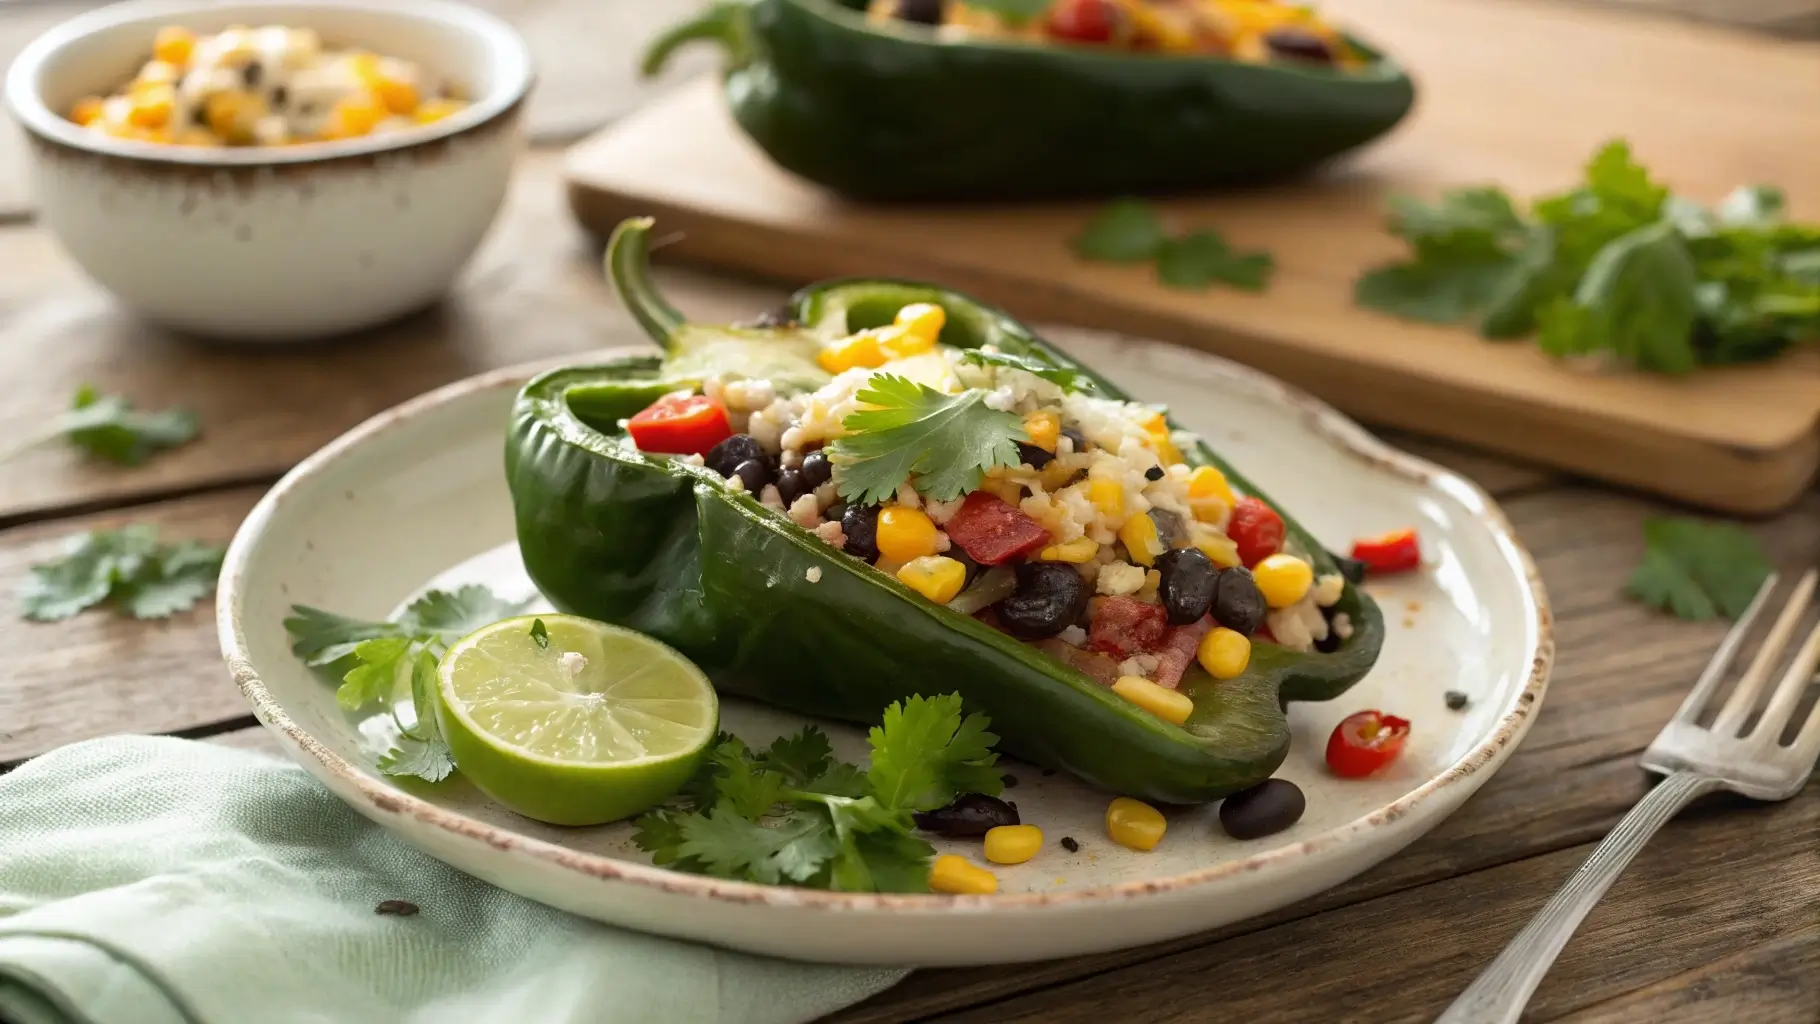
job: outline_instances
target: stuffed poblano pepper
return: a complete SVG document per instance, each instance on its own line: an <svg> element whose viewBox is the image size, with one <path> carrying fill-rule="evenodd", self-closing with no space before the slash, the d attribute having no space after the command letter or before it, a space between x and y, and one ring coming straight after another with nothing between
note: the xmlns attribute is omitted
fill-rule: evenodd
<svg viewBox="0 0 1820 1024"><path fill-rule="evenodd" d="M1087 196L1199 187L1296 173L1371 140L1393 127L1413 105L1414 87L1402 68L1358 39L1337 31L1304 6L1267 0L732 0L711 0L699 15L658 37L644 60L645 74L657 74L677 48L693 41L710 41L725 51L724 90L737 124L781 167L850 197L885 200Z"/></svg>
<svg viewBox="0 0 1820 1024"><path fill-rule="evenodd" d="M723 690L800 712L863 723L908 695L953 692L991 717L1002 750L1130 797L1174 803L1205 802L1269 778L1290 744L1282 702L1334 698L1370 670L1384 635L1378 608L1343 575L1340 562L1202 443L996 310L939 287L891 280L839 280L800 291L786 310L746 327L689 324L654 291L646 267L648 219L623 222L608 245L608 270L624 302L666 353L551 371L526 384L515 406L506 459L525 567L556 607L650 633L699 662Z"/></svg>

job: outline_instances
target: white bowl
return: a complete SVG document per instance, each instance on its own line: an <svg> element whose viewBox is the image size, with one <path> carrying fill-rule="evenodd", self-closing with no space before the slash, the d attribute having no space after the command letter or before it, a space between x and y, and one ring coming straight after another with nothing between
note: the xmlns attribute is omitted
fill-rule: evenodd
<svg viewBox="0 0 1820 1024"><path fill-rule="evenodd" d="M439 0L390 0L383 5L348 2L246 2L231 4L137 0L83 14L49 31L24 49L6 75L6 102L27 133L40 216L87 273L143 317L171 328L224 340L269 343L323 337L374 325L427 306L444 294L498 213L521 142L520 118L534 75L527 47L511 27L485 12ZM154 32L166 23L211 33L233 24L278 24L315 28L329 45L356 45L418 64L467 88L473 105L437 124L395 134L279 148L195 148L122 140L84 129L63 116L77 99L114 92L148 59Z"/></svg>

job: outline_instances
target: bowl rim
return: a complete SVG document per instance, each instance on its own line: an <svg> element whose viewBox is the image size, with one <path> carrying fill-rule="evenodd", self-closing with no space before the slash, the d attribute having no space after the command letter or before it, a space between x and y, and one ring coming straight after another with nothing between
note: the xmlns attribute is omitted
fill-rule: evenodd
<svg viewBox="0 0 1820 1024"><path fill-rule="evenodd" d="M37 139L87 153L149 164L215 169L305 166L404 150L460 135L517 110L533 87L537 76L527 43L511 25L487 11L446 0L390 0L382 7L353 0L242 0L229 4L197 0L127 0L70 17L30 41L5 72L5 103L18 124ZM337 9L389 16L420 24L437 23L452 27L477 39L504 67L503 81L462 110L434 124L388 134L280 147L195 147L115 138L85 129L49 108L37 86L45 64L70 45L97 34L154 19L179 20L188 15L217 15L225 8L268 8L282 22L287 11L307 27L309 13Z"/></svg>
<svg viewBox="0 0 1820 1024"><path fill-rule="evenodd" d="M748 883L680 872L641 862L588 853L469 817L381 781L332 751L291 718L263 681L250 656L241 610L250 558L276 514L292 492L376 436L477 393L519 387L540 372L578 361L573 355L493 370L445 385L372 416L300 462L263 496L236 532L223 562L217 599L217 636L231 675L262 722L319 777L359 794L365 810L413 819L415 825L443 833L446 841L478 843L594 879L729 903L838 912L973 913L1121 903L1190 889L1321 857L1393 828L1423 805L1440 802L1463 786L1462 801L1513 751L1540 709L1552 668L1555 644L1551 609L1537 566L1494 499L1468 478L1386 444L1323 401L1266 374L1207 352L1193 352L1232 380L1300 411L1318 437L1359 461L1419 487L1445 492L1492 535L1505 562L1521 577L1528 614L1522 627L1533 633L1530 666L1521 688L1508 698L1506 710L1478 743L1403 795L1352 820L1292 844L1162 878L1147 878L1056 892L971 895L837 892ZM618 348L585 355L589 361L648 350ZM1101 337L1120 338L1115 332L1092 331Z"/></svg>

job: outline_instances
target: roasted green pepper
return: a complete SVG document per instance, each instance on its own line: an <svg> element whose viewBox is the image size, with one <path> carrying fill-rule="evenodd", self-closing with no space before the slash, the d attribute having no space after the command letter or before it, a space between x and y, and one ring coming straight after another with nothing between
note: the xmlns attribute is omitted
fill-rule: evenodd
<svg viewBox="0 0 1820 1024"><path fill-rule="evenodd" d="M618 425L666 393L718 370L814 383L820 340L886 322L907 302L937 303L947 312L940 342L965 349L982 345L1088 375L1110 399L1126 396L1004 314L937 286L890 280L839 280L806 288L793 298L783 327L707 327L689 324L653 290L646 264L647 219L623 223L608 247L609 273L633 316L670 354L552 370L524 386L513 413L505 459L524 564L540 589L558 608L635 628L670 644L701 664L723 690L807 714L873 723L888 704L913 694L958 691L970 707L989 713L1003 750L1036 764L1065 770L1115 793L1172 804L1205 802L1268 779L1286 756L1290 738L1282 702L1333 699L1369 671L1383 642L1383 621L1372 599L1349 584L1337 608L1351 617L1355 630L1334 653L1302 652L1259 642L1243 675L1220 682L1193 665L1178 685L1195 707L1183 726L1172 725L1129 703L1075 669L972 618L928 601L886 574L843 553L690 460L638 451ZM1285 514L1288 533L1324 573L1337 571L1334 558ZM1183 453L1189 464L1217 466L1245 494L1258 492L1203 444Z"/></svg>
<svg viewBox="0 0 1820 1024"><path fill-rule="evenodd" d="M1299 172L1381 135L1407 114L1414 87L1401 67L1357 39L1347 39L1367 63L1355 69L994 41L944 41L924 25L867 22L860 0L715 0L701 14L659 36L645 56L643 71L654 75L681 44L709 40L725 50L725 93L738 124L780 167L847 196L873 200L1021 198L1087 196L1192 188Z"/></svg>

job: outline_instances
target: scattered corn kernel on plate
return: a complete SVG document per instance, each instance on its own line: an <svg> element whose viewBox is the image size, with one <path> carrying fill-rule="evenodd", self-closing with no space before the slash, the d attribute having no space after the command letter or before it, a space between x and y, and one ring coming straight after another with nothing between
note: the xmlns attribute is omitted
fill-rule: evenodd
<svg viewBox="0 0 1820 1024"><path fill-rule="evenodd" d="M1218 805L1162 809L1160 839L1150 808L1009 758L1001 763L1022 822L1037 828L998 834L995 864L979 840L937 840L936 870L954 874L945 884L965 890L989 867L996 894L853 894L735 882L655 868L633 843L630 823L576 829L544 825L508 812L458 776L437 785L382 775L373 766L388 723L348 715L337 705L334 688L293 657L283 621L297 603L379 620L425 589L482 583L504 598L538 601L514 541L514 513L500 465L501 434L516 393L532 371L502 370L440 389L368 421L295 468L253 511L229 553L218 602L221 642L235 680L290 754L352 806L434 856L513 892L607 923L772 955L815 961L940 966L1026 961L1105 951L1178 937L1269 911L1328 889L1393 855L1449 815L1498 768L1526 732L1545 691L1553 651L1546 600L1533 566L1496 506L1473 483L1382 445L1331 409L1260 374L1195 351L1096 333L1053 328L1043 334L1135 395L1160 403L1289 509L1330 549L1413 525L1424 560L1421 571L1367 581L1389 627L1381 655L1369 675L1334 701L1291 704L1292 749L1276 776L1300 787L1307 809L1292 827L1257 839L1237 840L1219 823ZM1339 722L1367 709L1413 722L1402 756L1366 778L1339 778L1323 755ZM756 746L812 723L804 717L722 694L719 726ZM864 729L817 721L842 759L864 763Z"/></svg>

